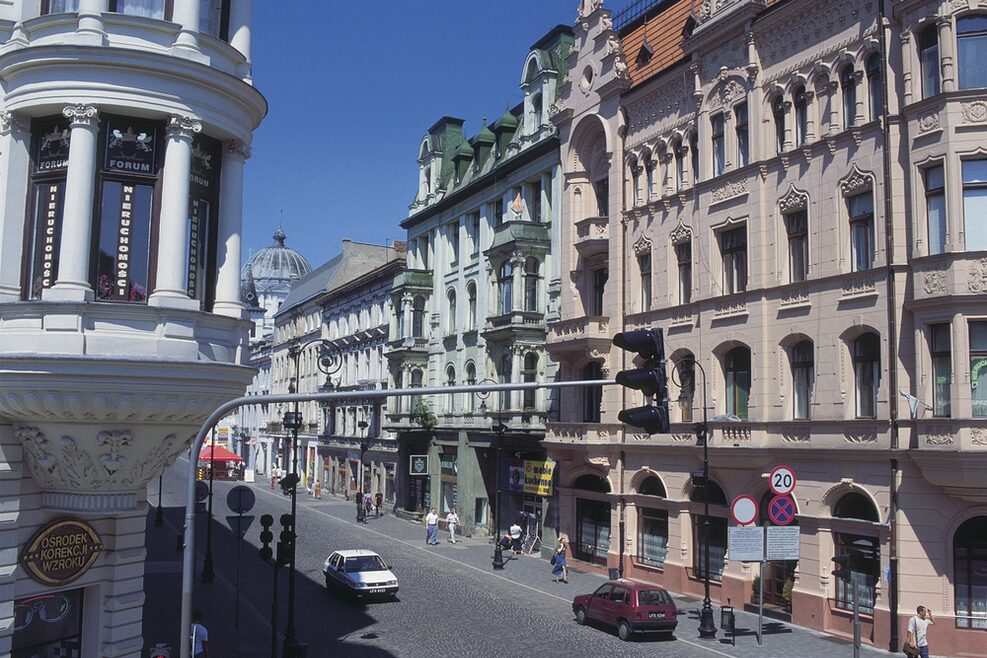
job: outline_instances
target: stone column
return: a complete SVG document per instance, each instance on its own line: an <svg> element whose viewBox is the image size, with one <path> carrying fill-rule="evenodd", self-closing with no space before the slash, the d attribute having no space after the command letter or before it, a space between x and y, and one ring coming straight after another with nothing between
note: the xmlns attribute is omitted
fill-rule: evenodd
<svg viewBox="0 0 987 658"><path fill-rule="evenodd" d="M243 178L244 162L250 155L250 146L239 140L230 140L224 150L221 171L219 217L217 244L217 263L218 269L215 295L214 312L232 317L240 317L243 312L243 305L240 299L240 273L243 199Z"/></svg>
<svg viewBox="0 0 987 658"><path fill-rule="evenodd" d="M4 172L0 179L0 302L12 302L21 300L21 272L25 230L27 188L30 164L30 125L28 121L9 112L0 112L0 172ZM31 283L28 281L28 290L24 292L29 296ZM26 254L26 258L33 258L33 254ZM36 249L45 247L36 244Z"/></svg>
<svg viewBox="0 0 987 658"><path fill-rule="evenodd" d="M905 31L900 34L900 39L902 58L902 66L903 98L902 105L907 105L911 103L912 99L912 64L915 59L911 49L911 32ZM887 69L881 72L885 77L885 85L890 84L889 76L887 76Z"/></svg>
<svg viewBox="0 0 987 658"><path fill-rule="evenodd" d="M831 80L826 84L825 88L827 92L830 122L829 127L828 134L834 136L840 132L842 128L842 121L841 116L842 104L839 97L839 82L835 80Z"/></svg>
<svg viewBox="0 0 987 658"><path fill-rule="evenodd" d="M791 151L793 147L793 124L796 119L792 111L793 105L791 101L787 100L783 102L783 104L785 119L786 117L783 144L783 152Z"/></svg>
<svg viewBox="0 0 987 658"><path fill-rule="evenodd" d="M855 88L855 108L854 127L860 127L865 122L865 109L864 104L865 100L868 96L868 90L865 77L865 72L861 69L855 69L853 73Z"/></svg>
<svg viewBox="0 0 987 658"><path fill-rule="evenodd" d="M252 26L252 0L236 0L230 3L230 11L228 33L230 45L242 54L245 59L242 69L237 72L248 80L251 76L251 48Z"/></svg>
<svg viewBox="0 0 987 658"><path fill-rule="evenodd" d="M954 55L952 21L952 16L941 16L936 19L938 30L942 83L942 91L946 93L954 91L956 87L954 76L954 67L953 65Z"/></svg>
<svg viewBox="0 0 987 658"><path fill-rule="evenodd" d="M554 198L552 184L553 181L551 173L544 173L540 176L541 190L541 203L542 215L541 219L535 218L535 220L544 222L548 221L552 221L552 206Z"/></svg>
<svg viewBox="0 0 987 658"><path fill-rule="evenodd" d="M98 127L98 113L96 107L78 104L63 108L63 115L71 120L71 132L64 202L58 269L55 286L43 292L43 299L58 301L93 301L94 295L89 279L96 158L96 146Z"/></svg>
<svg viewBox="0 0 987 658"><path fill-rule="evenodd" d="M201 130L201 124L190 116L172 116L167 127L167 138L161 187L161 201L159 215L158 248L155 286L148 303L152 305L198 309L199 301L188 297L186 286L185 250L183 246L187 240L187 233L192 143L193 135Z"/></svg>
<svg viewBox="0 0 987 658"><path fill-rule="evenodd" d="M181 28L173 45L173 50L184 51L197 55L199 51L198 35L200 30L200 0L177 0L173 3L172 22L179 24ZM241 0L236 0L230 4L235 6Z"/></svg>
<svg viewBox="0 0 987 658"><path fill-rule="evenodd" d="M413 303L413 296L409 291L403 294L401 302L402 310L401 309L404 319L404 329L401 336L399 338L403 339L413 335L413 311L412 307Z"/></svg>
<svg viewBox="0 0 987 658"><path fill-rule="evenodd" d="M510 380L512 384L516 384L521 383L522 374L521 371L523 347L519 345L513 345L511 348L511 360L512 368ZM511 392L511 406L512 410L522 410L523 392L516 390Z"/></svg>
<svg viewBox="0 0 987 658"><path fill-rule="evenodd" d="M524 263L525 259L523 253L518 250L513 252L510 258L510 262L512 266L512 289L511 312L521 312L523 307L523 283Z"/></svg>
<svg viewBox="0 0 987 658"><path fill-rule="evenodd" d="M105 45L106 34L104 28L102 17L102 13L108 10L109 0L79 0L77 38L75 43L83 42L87 45L95 45L100 46Z"/></svg>

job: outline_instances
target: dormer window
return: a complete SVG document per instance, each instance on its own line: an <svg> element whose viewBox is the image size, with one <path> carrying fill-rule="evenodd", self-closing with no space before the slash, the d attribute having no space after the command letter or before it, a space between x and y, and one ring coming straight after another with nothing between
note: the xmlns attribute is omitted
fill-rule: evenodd
<svg viewBox="0 0 987 658"><path fill-rule="evenodd" d="M531 112L532 124L531 122L532 133L538 130L542 124L543 101L541 93L532 96Z"/></svg>
<svg viewBox="0 0 987 658"><path fill-rule="evenodd" d="M638 53L636 60L636 66L641 67L646 66L652 59L653 55L653 51L646 39Z"/></svg>

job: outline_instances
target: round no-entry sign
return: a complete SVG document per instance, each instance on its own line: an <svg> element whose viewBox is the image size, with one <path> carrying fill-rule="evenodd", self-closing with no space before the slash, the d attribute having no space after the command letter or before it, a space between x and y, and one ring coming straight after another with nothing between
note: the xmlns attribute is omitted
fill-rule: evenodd
<svg viewBox="0 0 987 658"><path fill-rule="evenodd" d="M772 522L777 525L784 526L789 524L795 519L796 513L795 505L793 500L787 496L780 495L775 497L770 501L768 509L769 517Z"/></svg>
<svg viewBox="0 0 987 658"><path fill-rule="evenodd" d="M732 519L739 525L743 526L753 524L757 516L757 503L752 497L745 495L741 495L734 499L731 505L730 511Z"/></svg>
<svg viewBox="0 0 987 658"><path fill-rule="evenodd" d="M774 468L771 472L769 478L769 486L772 492L779 496L784 496L790 494L794 489L797 481L794 471L790 467L781 465Z"/></svg>

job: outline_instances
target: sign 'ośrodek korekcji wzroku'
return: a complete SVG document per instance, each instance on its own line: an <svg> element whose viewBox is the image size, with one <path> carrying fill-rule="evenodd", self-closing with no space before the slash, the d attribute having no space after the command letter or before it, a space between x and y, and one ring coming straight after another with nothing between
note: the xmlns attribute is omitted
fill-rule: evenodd
<svg viewBox="0 0 987 658"><path fill-rule="evenodd" d="M20 561L30 576L35 580L46 585L59 586L72 582L82 576L93 564L102 550L102 542L96 531L88 524L82 521L73 519L58 519L40 529L32 538L21 555Z"/></svg>

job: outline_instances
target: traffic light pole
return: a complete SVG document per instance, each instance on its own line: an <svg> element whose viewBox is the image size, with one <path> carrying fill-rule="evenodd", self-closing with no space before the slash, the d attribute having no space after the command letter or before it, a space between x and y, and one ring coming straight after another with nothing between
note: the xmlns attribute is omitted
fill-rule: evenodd
<svg viewBox="0 0 987 658"><path fill-rule="evenodd" d="M381 400L394 397L504 391L574 388L589 386L597 387L616 384L614 380L579 380L575 381L521 383L375 390L363 391L336 391L319 393L243 396L225 403L212 412L200 427L191 445L191 455L197 455L201 449L210 428L231 412L243 406L257 404L297 403L303 401L328 402L350 400ZM186 484L186 505L184 535L180 641L181 658L190 658L190 636L194 571L195 539L194 529L195 513L195 474L196 460L190 458Z"/></svg>

